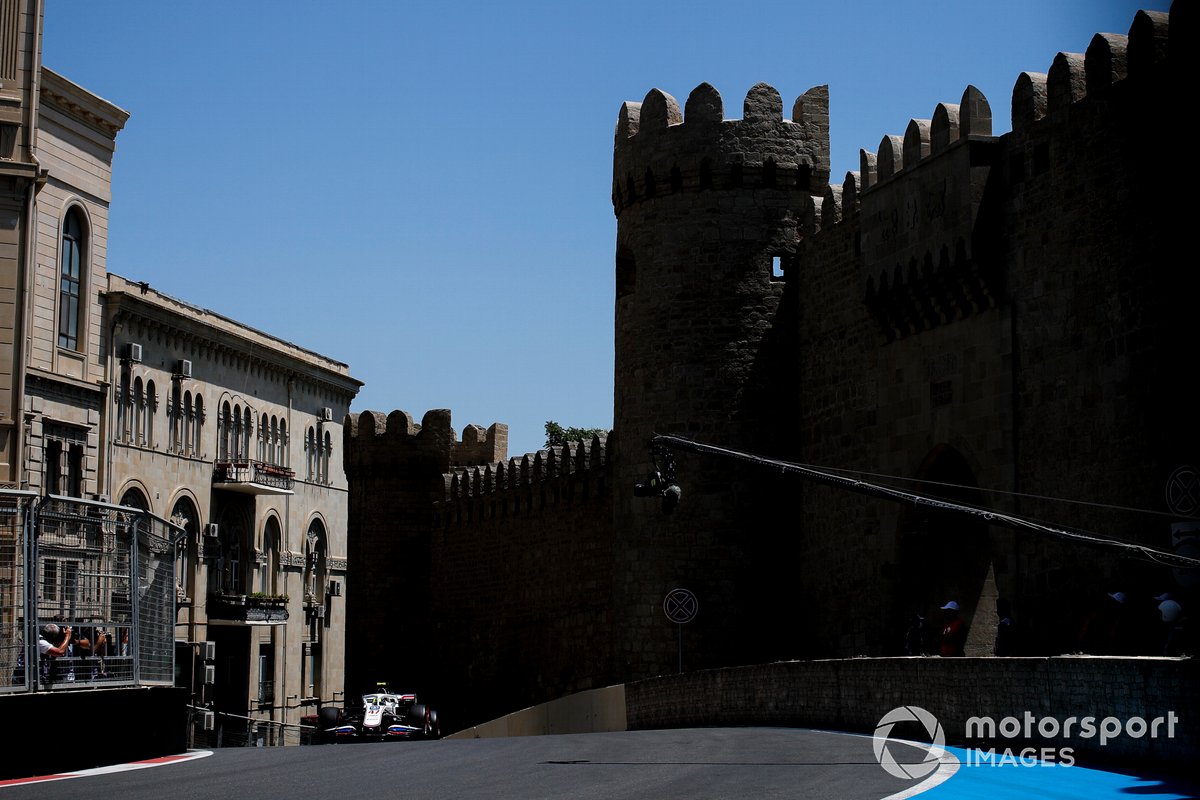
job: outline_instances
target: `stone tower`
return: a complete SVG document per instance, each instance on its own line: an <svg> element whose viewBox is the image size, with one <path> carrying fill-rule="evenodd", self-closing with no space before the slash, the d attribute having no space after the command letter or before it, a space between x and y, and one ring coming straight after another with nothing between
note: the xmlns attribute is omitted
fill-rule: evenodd
<svg viewBox="0 0 1200 800"><path fill-rule="evenodd" d="M614 586L617 674L630 679L676 668L679 655L686 670L744 659L764 634L750 620L778 587L762 565L780 561L771 554L788 532L764 529L753 510L764 487L761 477L730 461L678 457L684 498L676 512L666 517L657 502L633 497L633 488L652 467L647 441L654 433L675 434L714 444L778 452L771 442L786 430L786 384L772 367L781 358L784 275L801 236L809 229L829 179L828 91L815 86L795 101L790 120L784 118L781 96L773 87L759 83L747 93L742 120L725 120L722 98L712 86L703 83L690 94L682 113L674 97L655 88L640 103L626 102L621 109L615 135L613 200L617 221L615 353ZM662 613L663 596L678 585L697 593L701 610L695 621L678 633Z"/></svg>

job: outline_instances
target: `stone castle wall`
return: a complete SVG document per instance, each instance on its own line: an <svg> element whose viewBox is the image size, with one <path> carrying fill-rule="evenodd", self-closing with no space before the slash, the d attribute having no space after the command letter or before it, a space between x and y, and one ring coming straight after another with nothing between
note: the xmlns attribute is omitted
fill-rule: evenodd
<svg viewBox="0 0 1200 800"><path fill-rule="evenodd" d="M384 586L404 609L394 628L435 654L412 673L445 690L511 709L574 690L688 670L793 658L899 654L908 620L957 598L973 628L971 648L989 653L996 594L1013 598L1032 655L1072 652L1079 623L1094 597L1119 589L1142 599L1178 587L1170 570L1091 549L787 479L737 462L677 453L682 502L671 516L632 491L654 465L646 442L654 433L673 434L799 462L905 480L902 487L1170 550L1172 519L1122 512L1121 507L1166 511L1162 489L1172 469L1197 458L1197 437L1181 387L1190 362L1188 301L1197 294L1196 272L1177 264L1185 227L1170 160L1182 135L1177 107L1191 27L1177 6L1171 13L1138 12L1128 35L1097 34L1084 54L1058 54L1046 74L1024 72L1013 87L1011 133L994 135L992 103L973 87L861 154L860 169L829 186L828 95L824 86L805 92L784 119L782 98L764 83L749 90L740 120L725 120L721 95L704 83L682 105L660 89L619 111L612 197L617 218L614 433L585 453L589 469L563 472L582 451L507 461L477 428L458 443L444 411L417 427L405 416L364 414L346 431L352 542L376 561L355 584ZM701 613L681 631L663 617L663 596L677 586L697 593ZM604 475L604 495L563 503L565 484ZM386 637L346 656L394 660L403 649ZM363 600L370 626L385 622L379 604ZM1077 499L1092 505L1068 505L1042 497Z"/></svg>
<svg viewBox="0 0 1200 800"><path fill-rule="evenodd" d="M611 523L611 470L604 436L507 459L507 426L467 427L460 442L450 424L449 411L429 411L417 426L405 412L353 414L346 430L346 458L353 488L349 524L356 533L348 562L352 572L374 590L366 596L347 599L354 645L346 651L348 687L369 687L382 680L400 690L416 690L436 705L446 727L461 727L511 710L513 702L536 702L588 688L609 671L613 623L608 607L612 568Z"/></svg>

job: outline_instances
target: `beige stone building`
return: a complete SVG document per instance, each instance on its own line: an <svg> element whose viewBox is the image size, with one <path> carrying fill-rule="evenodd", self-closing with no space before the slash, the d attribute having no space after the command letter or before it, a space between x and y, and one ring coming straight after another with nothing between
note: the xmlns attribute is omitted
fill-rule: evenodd
<svg viewBox="0 0 1200 800"><path fill-rule="evenodd" d="M0 0L0 486L133 505L178 523L188 531L176 561L178 679L219 711L294 722L321 701L341 699L346 551L346 481L342 466L342 422L359 387L346 365L111 273L106 262L112 157L128 113L40 65L41 3L36 0ZM38 575L39 590L59 594L66 586L50 586Z"/></svg>
<svg viewBox="0 0 1200 800"><path fill-rule="evenodd" d="M105 486L121 504L142 507L188 530L177 560L177 642L214 642L216 683L209 696L198 668L192 678L193 690L227 713L262 715L293 722L311 706L340 697L343 685L342 654L344 649L347 492L341 457L342 422L360 385L345 365L110 273L103 298L104 338L112 378L102 435L110 469ZM187 681L187 659L182 650L178 658Z"/></svg>

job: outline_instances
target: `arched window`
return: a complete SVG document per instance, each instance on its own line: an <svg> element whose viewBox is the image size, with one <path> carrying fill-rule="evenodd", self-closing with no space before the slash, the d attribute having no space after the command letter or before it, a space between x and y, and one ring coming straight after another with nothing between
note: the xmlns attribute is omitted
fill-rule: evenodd
<svg viewBox="0 0 1200 800"><path fill-rule="evenodd" d="M82 213L79 208L72 208L67 213L63 221L60 258L60 275L58 325L58 347L79 350L79 339L81 307L80 303L86 243Z"/></svg>
<svg viewBox="0 0 1200 800"><path fill-rule="evenodd" d="M310 524L306 537L305 546L305 584L306 600L315 603L323 602L326 570L326 535L323 523L318 519L314 519Z"/></svg>
<svg viewBox="0 0 1200 800"><path fill-rule="evenodd" d="M117 399L117 423L115 440L120 441L126 441L128 437L129 420L131 408L131 395L130 374L127 367L123 367L121 373L119 392Z"/></svg>
<svg viewBox="0 0 1200 800"><path fill-rule="evenodd" d="M277 463L284 467L290 466L290 459L288 443L287 426L286 421L281 419L279 423L278 452L278 458Z"/></svg>
<svg viewBox="0 0 1200 800"><path fill-rule="evenodd" d="M281 533L278 520L274 517L270 517L267 521L263 536L263 548L265 557L260 578L260 589L263 593L272 595L279 594L277 586L279 567L279 559L281 548Z"/></svg>
<svg viewBox="0 0 1200 800"><path fill-rule="evenodd" d="M232 424L232 416L229 403L225 401L222 405L218 420L218 437L219 441L218 454L219 461L228 461L231 456Z"/></svg>
<svg viewBox="0 0 1200 800"><path fill-rule="evenodd" d="M240 457L243 460L249 460L250 456L249 446L253 425L253 419L251 410L247 407L243 412Z"/></svg>
<svg viewBox="0 0 1200 800"><path fill-rule="evenodd" d="M280 441L279 438L279 429L278 425L279 421L276 417L271 417L269 438L270 444L270 462L276 465L282 465Z"/></svg>
<svg viewBox="0 0 1200 800"><path fill-rule="evenodd" d="M261 462L267 462L271 460L268 449L270 445L267 435L269 429L267 416L264 414L261 418L257 434L257 460Z"/></svg>
<svg viewBox="0 0 1200 800"><path fill-rule="evenodd" d="M202 428L205 417L203 408L204 404L201 395L197 394L195 398L194 418L192 426L193 428L194 440L192 444L192 454L195 456L202 456L204 452L202 448Z"/></svg>
<svg viewBox="0 0 1200 800"><path fill-rule="evenodd" d="M168 419L168 452L174 453L178 451L180 440L180 424L181 408L179 387L177 383L173 383L169 391L168 402L166 411Z"/></svg>
<svg viewBox="0 0 1200 800"><path fill-rule="evenodd" d="M144 446L153 448L154 444L154 418L156 413L158 402L155 385L153 381L147 381L145 392L145 401Z"/></svg>
<svg viewBox="0 0 1200 800"><path fill-rule="evenodd" d="M142 379L138 377L133 380L132 405L132 431L131 440L135 445L143 443L143 431L145 402Z"/></svg>
<svg viewBox="0 0 1200 800"><path fill-rule="evenodd" d="M242 436L242 410L239 404L233 405L232 420L232 427L231 440L228 449L228 454L227 458L234 460L241 460L244 455L241 450Z"/></svg>
<svg viewBox="0 0 1200 800"><path fill-rule="evenodd" d="M323 480L326 484L330 482L330 460L332 452L332 439L330 431L326 431L324 437L324 445L322 453L323 461L322 472Z"/></svg>
<svg viewBox="0 0 1200 800"><path fill-rule="evenodd" d="M183 497L176 502L171 514L171 522L185 529L186 534L176 550L176 591L178 599L195 598L195 588L193 584L195 577L195 566L197 562L197 533L199 525L197 512L190 498Z"/></svg>
<svg viewBox="0 0 1200 800"><path fill-rule="evenodd" d="M193 417L194 412L191 391L184 393L182 415L182 451L186 454L191 454L193 451L192 443L193 427L194 424Z"/></svg>
<svg viewBox="0 0 1200 800"><path fill-rule="evenodd" d="M316 478L316 464L317 460L315 432L313 428L309 427L307 431L305 443L306 459L306 468L307 480L311 481Z"/></svg>
<svg viewBox="0 0 1200 800"><path fill-rule="evenodd" d="M131 487L124 492L120 500L119 505L138 509L144 511L149 511L149 503L144 494L139 489Z"/></svg>

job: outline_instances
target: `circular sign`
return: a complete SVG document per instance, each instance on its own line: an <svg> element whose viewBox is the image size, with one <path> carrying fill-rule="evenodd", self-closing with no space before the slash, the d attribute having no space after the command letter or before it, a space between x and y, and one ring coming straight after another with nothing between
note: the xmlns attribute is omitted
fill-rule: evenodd
<svg viewBox="0 0 1200 800"><path fill-rule="evenodd" d="M1200 475L1195 468L1185 465L1177 468L1168 479L1165 492L1167 505L1172 512L1181 516L1190 516L1195 514L1200 506Z"/></svg>
<svg viewBox="0 0 1200 800"><path fill-rule="evenodd" d="M664 599L663 610L669 620L679 624L684 624L693 620L698 612L698 601L695 595L689 590L678 588L669 592Z"/></svg>

